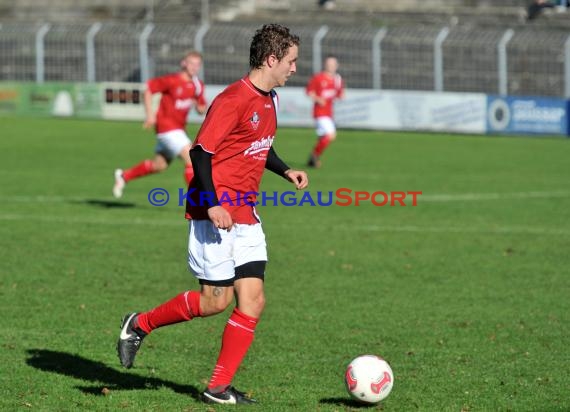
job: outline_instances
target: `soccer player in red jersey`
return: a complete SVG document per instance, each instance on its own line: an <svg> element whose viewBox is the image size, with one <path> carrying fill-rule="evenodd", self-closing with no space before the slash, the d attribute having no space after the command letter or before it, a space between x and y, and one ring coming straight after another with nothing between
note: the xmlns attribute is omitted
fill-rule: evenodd
<svg viewBox="0 0 570 412"><path fill-rule="evenodd" d="M188 184L194 175L189 153L192 144L185 131L186 121L189 111L194 107L199 114L205 113L207 106L204 93L205 89L204 83L197 77L202 65L202 57L199 52L191 51L182 59L180 72L149 79L144 95L144 102L146 117L143 127L147 129L154 128L156 132L158 141L155 148L155 155L153 159L146 159L126 170L115 169L115 183L113 189L113 195L117 198L122 197L125 185L133 179L166 170L175 157L179 157L185 164L184 178ZM152 105L152 98L155 93L162 93L158 111L154 112Z"/></svg>
<svg viewBox="0 0 570 412"><path fill-rule="evenodd" d="M321 167L320 157L325 150L336 137L336 127L333 118L333 104L336 99L340 99L344 97L344 83L341 76L337 72L339 64L338 59L334 56L330 55L325 58L323 71L314 75L309 81L306 87L306 93L314 103L313 114L316 124L316 131L318 138L317 142L313 149L308 162L308 167Z"/></svg>
<svg viewBox="0 0 570 412"><path fill-rule="evenodd" d="M207 403L242 404L256 402L233 387L231 383L254 338L254 333L265 305L264 282L267 253L265 236L254 205L264 169L268 169L291 182L299 190L308 187L308 177L304 171L293 170L280 159L273 148L277 124L277 96L273 89L284 84L296 72L299 38L282 25L269 24L256 31L250 46L250 71L245 77L228 86L212 103L190 152L196 176L189 185L185 216L189 221L188 266L200 283L200 291L186 291L147 312L128 314L124 317L117 346L121 364L130 369L143 339L156 328L200 317L215 315L224 311L235 299L236 305L224 329L220 352L208 385L201 398Z"/></svg>

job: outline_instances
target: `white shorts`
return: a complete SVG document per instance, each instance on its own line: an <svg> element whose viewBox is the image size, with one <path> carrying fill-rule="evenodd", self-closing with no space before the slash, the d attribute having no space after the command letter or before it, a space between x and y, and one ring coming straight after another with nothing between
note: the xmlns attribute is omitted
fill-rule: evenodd
<svg viewBox="0 0 570 412"><path fill-rule="evenodd" d="M170 162L179 155L184 147L191 144L191 141L186 134L184 130L177 129L162 133L157 133L157 139L158 141L155 147L155 152L164 156Z"/></svg>
<svg viewBox="0 0 570 412"><path fill-rule="evenodd" d="M235 224L231 231L216 228L210 220L189 220L188 268L198 279L213 282L229 280L235 278L235 268L250 262L267 261L267 251L265 237L261 224Z"/></svg>
<svg viewBox="0 0 570 412"><path fill-rule="evenodd" d="M331 117L322 116L316 118L316 134L320 137L330 134L336 134L336 127L334 122Z"/></svg>

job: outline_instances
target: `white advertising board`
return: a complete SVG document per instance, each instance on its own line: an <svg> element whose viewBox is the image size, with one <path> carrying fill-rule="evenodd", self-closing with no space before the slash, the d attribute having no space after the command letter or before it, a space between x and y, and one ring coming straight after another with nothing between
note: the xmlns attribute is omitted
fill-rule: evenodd
<svg viewBox="0 0 570 412"><path fill-rule="evenodd" d="M345 98L335 104L335 120L339 128L373 129L382 130L414 130L443 131L469 133L486 133L486 94L391 91L347 89ZM314 124L311 115L312 106L310 100L306 97L302 88L279 89L280 103L279 121L281 125L308 126Z"/></svg>
<svg viewBox="0 0 570 412"><path fill-rule="evenodd" d="M485 94L471 93L450 93L403 91L347 89L345 98L335 103L335 120L339 128L347 128L381 130L418 130L469 133L486 133L487 98ZM103 83L101 87L102 109L102 118L111 119L138 120L143 121L144 115L142 96L144 85L129 83ZM279 125L309 127L313 126L312 111L312 103L302 87L285 87L278 90L280 108L278 115ZM206 85L206 97L210 103L226 86ZM192 111L189 116L189 122L200 123L204 117ZM158 103L158 98L153 101Z"/></svg>

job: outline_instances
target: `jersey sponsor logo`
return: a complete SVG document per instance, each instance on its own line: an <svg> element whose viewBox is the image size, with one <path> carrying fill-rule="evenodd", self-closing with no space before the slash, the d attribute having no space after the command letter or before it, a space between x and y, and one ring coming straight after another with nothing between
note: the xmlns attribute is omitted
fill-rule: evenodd
<svg viewBox="0 0 570 412"><path fill-rule="evenodd" d="M189 109L192 105L193 100L191 99L176 99L175 104L175 108L178 110L184 110Z"/></svg>
<svg viewBox="0 0 570 412"><path fill-rule="evenodd" d="M265 151L269 151L272 145L273 139L274 141L274 136L266 136L268 137L261 138L261 139L251 143L250 147L244 151L244 156L251 155Z"/></svg>
<svg viewBox="0 0 570 412"><path fill-rule="evenodd" d="M342 79L340 75L341 74L336 74L334 78L334 85L336 89L340 89L342 86Z"/></svg>
<svg viewBox="0 0 570 412"><path fill-rule="evenodd" d="M259 126L260 118L257 112L254 112L250 120L251 125L254 130L257 130L258 126Z"/></svg>
<svg viewBox="0 0 570 412"><path fill-rule="evenodd" d="M335 97L337 93L338 92L334 89L324 89L321 94L322 94L322 97L326 99L331 99Z"/></svg>

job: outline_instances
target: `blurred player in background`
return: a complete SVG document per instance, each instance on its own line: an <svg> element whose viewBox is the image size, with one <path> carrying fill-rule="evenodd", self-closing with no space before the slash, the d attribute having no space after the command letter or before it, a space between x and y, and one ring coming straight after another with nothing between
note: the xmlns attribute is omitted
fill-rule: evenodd
<svg viewBox="0 0 570 412"><path fill-rule="evenodd" d="M318 138L308 161L308 166L317 168L321 166L320 157L325 150L336 137L336 127L333 118L333 104L336 99L340 99L344 97L344 83L341 77L337 72L339 64L337 58L332 55L328 55L324 61L324 70L314 75L309 81L306 87L306 93L314 103L313 114L316 124L316 131Z"/></svg>
<svg viewBox="0 0 570 412"><path fill-rule="evenodd" d="M254 205L264 169L268 169L294 184L297 189L305 189L309 182L305 172L291 169L278 157L272 145L277 127L277 96L273 88L284 85L289 77L296 72L299 38L282 25L269 24L256 31L250 46L250 72L246 76L230 85L213 101L191 151L195 174L188 191L191 197L186 204L186 216L189 220L188 265L200 283L200 291L186 291L147 312L128 314L124 317L117 346L121 364L129 369L144 338L156 328L221 313L235 300L236 304L223 331L221 349L209 383L201 397L205 402L223 404L247 404L255 401L230 385L252 342L255 330L265 306L264 282L267 253L265 236Z"/></svg>
<svg viewBox="0 0 570 412"><path fill-rule="evenodd" d="M198 113L203 114L207 107L204 83L198 78L198 74L201 69L203 60L200 53L192 50L180 61L181 71L150 79L147 83L147 87L144 93L144 102L146 117L143 127L147 129L151 128L155 129L158 141L155 148L155 156L151 159L146 159L126 170L116 169L114 174L115 182L113 189L113 194L117 199L122 196L125 185L131 180L166 170L175 157L179 157L185 164L184 175L187 185L193 177L193 171L189 151L192 144L185 131L186 121L189 112L194 106ZM152 105L152 98L155 93L162 93L158 111L154 112Z"/></svg>

